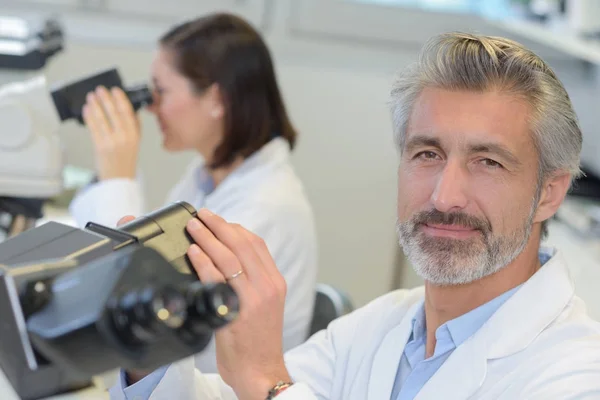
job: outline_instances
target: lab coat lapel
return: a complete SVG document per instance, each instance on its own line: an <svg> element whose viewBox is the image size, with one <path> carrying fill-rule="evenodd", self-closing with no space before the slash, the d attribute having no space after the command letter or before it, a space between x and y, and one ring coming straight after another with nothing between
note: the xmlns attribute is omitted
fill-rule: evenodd
<svg viewBox="0 0 600 400"><path fill-rule="evenodd" d="M570 276L567 264L561 252L557 251L549 261L531 278L499 309L482 329L484 335L488 337L488 358L492 359L505 357L520 351L526 347L561 314L574 295L574 286ZM507 329L507 321L510 325L510 329Z"/></svg>
<svg viewBox="0 0 600 400"><path fill-rule="evenodd" d="M557 253L506 302L474 335L457 348L417 395L415 400L425 400L443 398L447 400L463 400L471 397L483 383L486 375L488 360L506 357L524 349L551 323L556 319L574 294L574 288L565 262L561 254Z"/></svg>
<svg viewBox="0 0 600 400"><path fill-rule="evenodd" d="M415 400L427 400L443 398L445 400L463 400L469 398L482 384L485 378L487 367L487 358L485 337L476 335L466 341L452 353L436 373L432 376L415 398Z"/></svg>
<svg viewBox="0 0 600 400"><path fill-rule="evenodd" d="M397 326L390 330L383 339L374 357L369 380L368 395L368 400L376 400L389 399L391 395L395 378L405 346L410 336L412 329L412 319L423 302L418 302L408 309L405 315Z"/></svg>
<svg viewBox="0 0 600 400"><path fill-rule="evenodd" d="M149 397L149 400L178 399L190 399L197 398L195 383L194 379L195 371L194 361L192 357L188 357L171 364L166 371L159 384Z"/></svg>

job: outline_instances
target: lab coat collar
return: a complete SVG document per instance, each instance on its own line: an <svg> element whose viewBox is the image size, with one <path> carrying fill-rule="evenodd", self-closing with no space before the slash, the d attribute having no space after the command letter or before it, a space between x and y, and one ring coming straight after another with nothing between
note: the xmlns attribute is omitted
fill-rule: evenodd
<svg viewBox="0 0 600 400"><path fill-rule="evenodd" d="M415 316L424 303L422 299L411 306L397 325L388 332L382 341L380 346L374 357L369 381L368 394L368 400L390 399L396 374L404 348L412 332L413 326L412 322ZM423 288L417 292L421 297L424 292Z"/></svg>
<svg viewBox="0 0 600 400"><path fill-rule="evenodd" d="M543 265L538 272L520 287L476 333L455 349L448 359L424 386L414 400L438 399L442 393L446 400L468 399L482 384L486 376L488 360L509 356L525 348L550 324L555 320L574 295L574 287L569 275L567 265L561 253L555 250L552 258ZM412 321L422 302L416 302L404 315L398 325L390 330L383 340L374 358L370 378L368 400L390 398L397 369L412 328Z"/></svg>
<svg viewBox="0 0 600 400"><path fill-rule="evenodd" d="M537 336L555 320L574 295L574 288L568 272L567 265L561 253L555 252L552 258L514 293L482 327L482 328L455 350L441 367L424 386L415 399L420 400L435 398L441 393L445 393L445 399L449 400L470 398L479 388L485 380L488 360L506 357L524 349L535 340Z"/></svg>
<svg viewBox="0 0 600 400"><path fill-rule="evenodd" d="M513 296L482 328L481 334L489 337L488 359L502 358L511 355L524 349L549 325L557 318L574 295L575 288L562 252L554 251L552 256ZM506 329L506 321L511 321L510 325L523 329Z"/></svg>
<svg viewBox="0 0 600 400"><path fill-rule="evenodd" d="M266 144L260 149L251 155L232 173L237 175L250 173L257 168L278 164L287 161L290 153L290 149L289 142L285 139L280 137L276 137Z"/></svg>

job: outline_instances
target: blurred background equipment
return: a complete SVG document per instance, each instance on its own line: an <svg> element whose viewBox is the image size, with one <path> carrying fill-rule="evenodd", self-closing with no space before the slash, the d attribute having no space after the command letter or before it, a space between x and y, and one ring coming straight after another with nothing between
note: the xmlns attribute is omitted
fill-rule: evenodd
<svg viewBox="0 0 600 400"><path fill-rule="evenodd" d="M59 133L61 123L74 118L82 123L82 109L87 93L100 85L123 88L136 110L151 103L152 95L146 84L125 88L117 70L112 68L50 89L43 75L20 82L9 83L0 87L0 119L4 128L0 132L0 226L6 238L32 227L43 215L43 206L48 199L60 195L65 188L63 179L65 166L62 143Z"/></svg>
<svg viewBox="0 0 600 400"><path fill-rule="evenodd" d="M15 71L15 76L19 76L17 71L36 71L44 68L50 58L64 49L64 31L56 18L28 18L13 16L0 16L0 69ZM7 74L3 71L2 76Z"/></svg>
<svg viewBox="0 0 600 400"><path fill-rule="evenodd" d="M60 121L48 91L44 77L40 76L26 81L6 84L0 87L0 118L3 128L0 132L0 205L2 228L7 237L32 227L37 219L41 217L44 201L62 191L63 154L58 131Z"/></svg>
<svg viewBox="0 0 600 400"><path fill-rule="evenodd" d="M202 351L210 341L213 331L228 323L237 315L238 306L236 294L226 285L203 285L192 272L186 253L190 243L184 227L196 212L185 203L175 203L115 229L90 224L84 230L51 222L17 235L0 244L0 305L4 321L0 333L0 366L21 399L30 400L82 389L90 385L93 376L121 367L150 370Z"/></svg>
<svg viewBox="0 0 600 400"><path fill-rule="evenodd" d="M62 190L62 154L60 142L56 135L59 123L56 113L53 109L41 71L53 56L64 49L64 36L61 26L55 19L21 18L14 16L0 16L0 119L2 126L0 133L0 229L3 237L20 232L31 227L42 214L43 201L48 198L57 194Z"/></svg>
<svg viewBox="0 0 600 400"><path fill-rule="evenodd" d="M331 285L320 283L316 289L316 297L310 331L309 335L312 335L319 331L327 328L332 321L353 311L354 307L349 297L342 291Z"/></svg>
<svg viewBox="0 0 600 400"><path fill-rule="evenodd" d="M2 238L9 237L32 227L43 215L43 209L49 199L59 197L65 190L64 180L66 163L64 158L62 141L59 133L62 122L74 119L82 123L81 113L86 94L100 85L124 88L136 111L152 102L152 94L146 84L125 87L117 68L110 68L64 83L48 84L43 70L51 57L63 50L64 37L60 24L54 19L41 20L12 17L0 17L0 119L3 127L0 131L0 233Z"/></svg>

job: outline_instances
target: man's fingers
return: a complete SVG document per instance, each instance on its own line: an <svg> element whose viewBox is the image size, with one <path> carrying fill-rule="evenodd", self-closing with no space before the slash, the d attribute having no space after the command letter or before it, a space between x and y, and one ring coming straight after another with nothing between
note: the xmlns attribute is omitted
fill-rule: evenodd
<svg viewBox="0 0 600 400"><path fill-rule="evenodd" d="M117 227L119 227L136 219L134 216L129 215L121 218L117 223Z"/></svg>
<svg viewBox="0 0 600 400"><path fill-rule="evenodd" d="M248 240L248 241L253 247L257 255L260 259L267 273L272 276L273 274L280 275L280 273L263 239L244 228L243 226L237 225L238 232Z"/></svg>
<svg viewBox="0 0 600 400"><path fill-rule="evenodd" d="M198 213L200 219L212 233L215 238L225 246L232 255L241 262L245 269L245 273L249 279L261 284L268 276L262 266L261 260L256 253L251 243L242 235L238 231L234 225L228 223L222 218L205 209L201 209ZM217 266L220 266L217 261Z"/></svg>
<svg viewBox="0 0 600 400"><path fill-rule="evenodd" d="M205 253L220 272L226 278L231 278L243 269L241 264L237 257L222 243L218 240L208 228L201 223L198 219L194 218L187 223L187 230L201 250ZM230 281L234 287L246 286L248 278L244 272Z"/></svg>
<svg viewBox="0 0 600 400"><path fill-rule="evenodd" d="M203 283L228 283L224 276L214 264L209 256L197 245L193 243L188 250L187 254L198 276L199 280ZM256 315L253 311L257 306L259 297L255 289L251 286L246 284L242 291L235 282L238 278L233 279L230 283L239 299L240 306L240 310L244 315L249 316ZM237 318L235 322L239 322L242 318Z"/></svg>
<svg viewBox="0 0 600 400"><path fill-rule="evenodd" d="M188 250L187 254L199 278L203 283L220 282L226 282L224 275L216 268L212 261L200 248L197 244L192 244Z"/></svg>
<svg viewBox="0 0 600 400"><path fill-rule="evenodd" d="M248 242L252 245L257 255L261 260L263 271L271 283L277 289L277 293L285 297L287 290L287 284L284 277L278 269L268 248L263 239L247 230L243 227L238 225L237 228L241 235L245 237Z"/></svg>

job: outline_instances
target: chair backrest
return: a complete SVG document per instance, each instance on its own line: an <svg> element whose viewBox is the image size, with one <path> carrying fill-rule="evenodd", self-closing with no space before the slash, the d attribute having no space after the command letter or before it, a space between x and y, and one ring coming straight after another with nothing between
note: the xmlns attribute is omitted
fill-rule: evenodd
<svg viewBox="0 0 600 400"><path fill-rule="evenodd" d="M315 333L323 329L327 328L330 322L338 318L351 312L354 308L348 296L337 288L327 284L319 283L316 288L316 298L310 332L311 337Z"/></svg>

